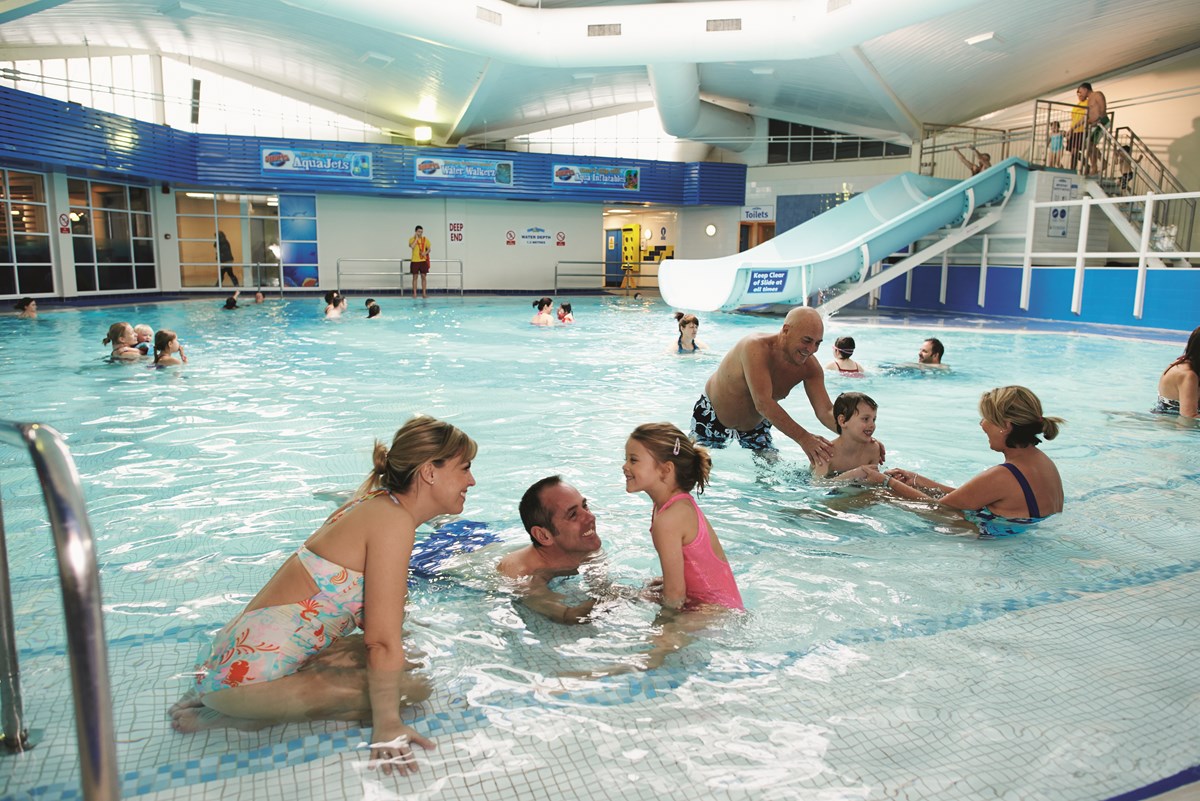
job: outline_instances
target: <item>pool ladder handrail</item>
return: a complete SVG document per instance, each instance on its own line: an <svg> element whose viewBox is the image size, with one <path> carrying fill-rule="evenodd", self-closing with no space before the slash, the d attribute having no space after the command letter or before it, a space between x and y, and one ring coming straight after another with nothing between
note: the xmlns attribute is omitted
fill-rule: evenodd
<svg viewBox="0 0 1200 801"><path fill-rule="evenodd" d="M37 423L0 422L0 441L29 451L41 486L55 543L62 588L69 659L71 669L83 797L88 801L109 801L120 797L106 640L104 635L101 595L94 540L76 467L62 437L53 428ZM8 751L15 754L30 748L21 695L10 578L2 510L0 506L0 703L3 707L3 741Z"/></svg>

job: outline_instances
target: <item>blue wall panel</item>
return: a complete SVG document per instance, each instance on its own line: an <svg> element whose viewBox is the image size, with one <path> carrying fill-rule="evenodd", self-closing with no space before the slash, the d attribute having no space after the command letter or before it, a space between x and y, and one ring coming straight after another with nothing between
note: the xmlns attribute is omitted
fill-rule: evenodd
<svg viewBox="0 0 1200 801"><path fill-rule="evenodd" d="M1142 320L1132 316L1137 270L1129 268L1094 268L1086 270L1081 314L1075 315L1070 309L1075 269L1062 267L1035 268L1032 277L1029 310L1019 309L1022 270L1018 267L988 267L985 305L982 309L977 304L978 267L953 266L949 269L946 305L939 303L941 268L934 265L923 265L913 270L912 301L905 301L905 280L901 277L880 288L880 307L940 313L971 314L1189 331L1200 325L1200 269L1189 269L1148 271Z"/></svg>
<svg viewBox="0 0 1200 801"><path fill-rule="evenodd" d="M192 134L22 92L0 87L0 159L28 162L44 169L67 168L95 170L129 179L170 182L236 190L320 192L375 196L432 196L604 204L621 203L681 205L743 205L746 167L738 164L659 162L650 160L582 158L557 155L270 138ZM371 152L373 173L369 179L279 171L263 174L261 148L302 149ZM472 184L416 179L416 164L427 157L513 163L511 184ZM620 167L639 170L637 190L553 182L555 164Z"/></svg>
<svg viewBox="0 0 1200 801"><path fill-rule="evenodd" d="M0 158L25 161L45 169L66 167L98 171L123 178L191 182L195 180L195 142L191 134L72 104L0 87Z"/></svg>

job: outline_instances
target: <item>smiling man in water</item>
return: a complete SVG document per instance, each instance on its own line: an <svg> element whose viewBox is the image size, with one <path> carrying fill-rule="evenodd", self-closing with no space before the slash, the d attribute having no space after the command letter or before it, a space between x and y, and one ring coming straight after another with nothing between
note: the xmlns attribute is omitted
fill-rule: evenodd
<svg viewBox="0 0 1200 801"><path fill-rule="evenodd" d="M779 403L798 384L802 382L816 418L829 430L836 431L832 402L826 390L822 366L814 356L822 342L824 325L820 314L810 307L796 307L789 312L780 331L774 334L752 334L743 338L728 352L706 384L704 393L694 406L692 430L700 444L722 447L730 437L736 437L743 447L761 451L772 449L771 428L775 428L799 444L811 461L827 461L833 452L828 439L811 433L792 418Z"/></svg>
<svg viewBox="0 0 1200 801"><path fill-rule="evenodd" d="M563 623L580 623L590 613L596 601L590 600L573 607L566 604L562 596L549 589L548 584L554 577L575 574L583 564L599 552L601 541L595 530L596 519L589 508L587 499L575 488L556 475L544 478L530 486L521 499L519 511L523 524L531 539L531 543L504 556L497 565L497 571L507 578L526 582L521 591L521 603L548 618Z"/></svg>

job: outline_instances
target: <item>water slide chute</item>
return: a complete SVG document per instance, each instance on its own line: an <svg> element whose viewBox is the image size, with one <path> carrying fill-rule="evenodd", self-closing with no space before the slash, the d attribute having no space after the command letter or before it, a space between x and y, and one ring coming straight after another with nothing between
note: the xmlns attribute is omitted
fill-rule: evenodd
<svg viewBox="0 0 1200 801"><path fill-rule="evenodd" d="M712 259L667 259L659 267L659 285L664 300L673 307L700 311L731 310L742 306L770 304L798 305L815 292L850 278L864 268L944 226L964 224L978 208L1024 188L1026 163L1012 157L973 177L961 181L903 173L798 226L744 252Z"/></svg>

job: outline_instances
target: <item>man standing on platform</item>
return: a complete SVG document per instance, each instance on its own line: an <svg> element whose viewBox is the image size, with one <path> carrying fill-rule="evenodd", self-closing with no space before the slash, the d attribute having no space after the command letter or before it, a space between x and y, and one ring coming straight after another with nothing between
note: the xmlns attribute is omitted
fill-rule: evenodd
<svg viewBox="0 0 1200 801"><path fill-rule="evenodd" d="M419 225L415 227L414 235L409 239L408 244L412 252L410 267L412 278L412 287L414 300L417 296L417 289L418 275L420 276L421 294L422 298L427 297L427 278L430 268L430 242L423 234L423 227Z"/></svg>

